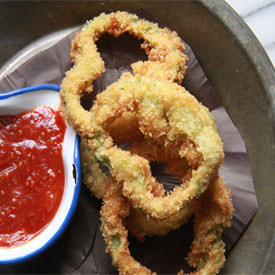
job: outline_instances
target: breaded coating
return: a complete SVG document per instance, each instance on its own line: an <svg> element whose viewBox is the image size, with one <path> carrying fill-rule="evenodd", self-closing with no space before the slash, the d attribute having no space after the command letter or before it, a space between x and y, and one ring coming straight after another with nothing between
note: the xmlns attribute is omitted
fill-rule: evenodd
<svg viewBox="0 0 275 275"><path fill-rule="evenodd" d="M89 144L95 152L96 157L108 166L113 177L119 182L123 182L123 193L131 202L134 208L140 208L154 218L163 219L177 212L193 199L200 196L206 189L210 181L216 174L223 160L223 155L222 143L210 112L182 87L169 81L158 81L143 77L126 77L109 86L105 91L99 94L91 110L93 121ZM157 198L152 195L152 187L156 181L151 175L150 168L148 160L114 146L112 138L104 128L111 121L128 111L137 113L139 129L145 137L151 138L164 145L172 143L176 146L179 157L186 157L186 142L191 141L190 146L194 145L202 158L198 167L192 170L192 177L181 185L174 188L173 192L162 198Z"/></svg>
<svg viewBox="0 0 275 275"><path fill-rule="evenodd" d="M211 182L206 192L198 199L194 203L195 220L194 231L195 236L189 253L187 259L190 265L197 269L190 274L217 274L223 266L225 261L224 252L224 244L221 238L221 235L225 227L230 227L233 210L230 193L226 187L223 179L218 176L211 181ZM128 233L125 224L125 220L129 214L130 209L130 205L126 198L122 195L121 188L121 184L111 185L106 189L106 195L104 198L104 204L101 211L101 219L102 223L101 228L106 244L106 251L111 255L114 264L118 269L120 274L154 274L150 270L143 266L134 259L129 252ZM181 275L185 274L182 269L178 274Z"/></svg>
<svg viewBox="0 0 275 275"><path fill-rule="evenodd" d="M88 141L84 139L81 139L80 144L81 170L82 168L82 181L87 187L91 192L93 195L99 199L103 199L106 189L109 184L113 183L113 179L104 174L99 167L99 165L96 158L94 153L88 145Z"/></svg>
<svg viewBox="0 0 275 275"><path fill-rule="evenodd" d="M233 210L230 191L227 189L223 178L219 177L213 180L204 194L197 200L193 203L195 216L194 223L194 239L189 253L187 258L189 265L196 268L199 272L199 274L216 274L223 267L225 260L224 251L225 253L225 245L222 239L222 234L225 228L231 226L231 222ZM194 274L198 274L196 271Z"/></svg>
<svg viewBox="0 0 275 275"><path fill-rule="evenodd" d="M186 69L186 64L187 56L183 54L184 46L177 34L166 29L159 28L157 24L141 19L134 14L120 11L108 14L103 13L86 24L72 42L71 59L75 65L67 72L65 77L62 82L60 94L61 104L60 108L64 116L77 132L81 136L88 137L91 123L92 123L90 113L81 106L80 100L81 96L84 91L89 92L93 92L93 81L101 75L105 70L103 61L100 56L95 43L102 34L107 32L116 37L126 32L136 37L145 41L142 45L148 56L148 61L132 64L133 70L136 75L147 75L156 79L166 79L181 82Z"/></svg>
<svg viewBox="0 0 275 275"><path fill-rule="evenodd" d="M187 56L183 52L184 46L177 34L148 21L139 18L134 14L119 11L108 14L103 13L86 24L72 42L71 57L74 65L67 73L62 82L60 94L62 114L81 137L81 159L83 182L97 198L104 200L101 212L101 229L106 245L106 250L111 256L114 264L118 269L120 274L153 274L150 269L143 266L132 257L129 250L128 231L142 241L147 236L163 236L184 224L192 214L195 214L194 225L194 239L187 257L188 264L196 269L192 274L217 274L225 262L224 251L224 244L221 237L224 228L230 226L233 210L230 193L227 189L224 181L219 175L219 169L224 157L221 141L214 118L206 107L202 105L189 93L175 82L181 83L186 69ZM124 73L119 80L108 87L105 91L98 95L94 104L90 111L85 110L80 103L83 92L93 92L93 81L106 70L95 43L102 34L106 32L116 37L126 32L144 41L141 46L149 57L147 61L139 61L131 65L134 74ZM167 194L162 186L151 174L149 163L153 161L168 163L165 172L172 173L182 182ZM98 161L109 168L110 175L103 174ZM125 150L118 146L125 144L129 147ZM178 274L185 274L182 269Z"/></svg>
<svg viewBox="0 0 275 275"><path fill-rule="evenodd" d="M116 145L119 145L131 142L137 142L143 139L143 134L139 131L138 126L138 122L136 114L132 112L126 112L121 115L123 116L116 119L110 123L106 126L106 130L112 137L113 140Z"/></svg>
<svg viewBox="0 0 275 275"><path fill-rule="evenodd" d="M192 213L191 203L173 215L172 215L165 219L160 220L153 218L146 214L140 209L131 208L129 217L127 219L127 227L131 234L142 241L145 236L163 236L167 234L171 231L177 229L186 222ZM113 178L104 174L100 169L93 151L88 146L87 140L82 139L80 144L81 146L81 159L83 182L91 192L95 196L100 199L103 199L107 187L111 184L117 184ZM164 190L163 185L156 183L152 190L154 197L164 197ZM157 145L151 144L149 148L140 141L140 148L139 152L141 156L150 149ZM157 159L158 155L154 156L157 158L152 157L154 161L166 161L171 158L167 151L168 155L166 160L162 155L162 159ZM181 171L182 176L186 172L186 169ZM178 164L175 169L180 170ZM134 149L138 151L138 148Z"/></svg>
<svg viewBox="0 0 275 275"><path fill-rule="evenodd" d="M106 190L106 193L104 199L104 203L101 210L101 223L102 221L101 229L105 242L106 246L106 250L111 256L114 264L118 269L121 274L130 274L141 275L152 274L150 270L144 267L133 258L130 253L129 248L129 244L127 239L128 235L128 231L125 226L125 219L129 214L130 206L127 199L122 195L121 188L120 184L110 184Z"/></svg>

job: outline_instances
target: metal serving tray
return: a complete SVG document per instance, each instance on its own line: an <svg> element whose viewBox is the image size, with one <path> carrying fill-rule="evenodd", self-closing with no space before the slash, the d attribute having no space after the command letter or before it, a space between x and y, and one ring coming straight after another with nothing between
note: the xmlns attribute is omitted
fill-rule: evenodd
<svg viewBox="0 0 275 275"><path fill-rule="evenodd" d="M199 0L199 1L57 1L6 1L0 2L0 28L1 32L0 43L0 78L13 69L17 63L28 59L33 52L19 51L40 37L45 37L43 43L39 42L42 48L48 46L59 37L63 36L67 29L80 24L104 11L108 12L116 10L131 10L142 7L152 14L168 27L176 31L187 41L194 51L211 83L220 96L224 106L239 130L246 144L259 204L259 209L251 223L239 241L230 253L223 273L240 274L263 274L274 273L275 264L274 247L274 235L275 217L274 212L275 188L274 184L275 172L275 75L273 66L258 41L239 16L223 1L216 0L212 1ZM60 30L53 36L49 34Z"/></svg>

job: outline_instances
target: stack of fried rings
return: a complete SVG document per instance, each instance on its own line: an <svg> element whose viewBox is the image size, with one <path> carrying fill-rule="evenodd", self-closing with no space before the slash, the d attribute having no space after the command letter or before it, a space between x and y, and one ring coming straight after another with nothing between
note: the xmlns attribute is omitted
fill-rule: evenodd
<svg viewBox="0 0 275 275"><path fill-rule="evenodd" d="M129 231L142 241L145 235L164 235L182 225L189 217L191 213L195 213L194 238L187 260L198 273L210 274L217 273L224 264L224 244L221 237L224 228L230 225L233 210L230 195L223 180L217 172L223 160L222 144L213 118L207 108L202 105L182 87L172 81L181 82L186 68L185 63L187 58L182 52L184 47L176 33L160 28L156 24L140 19L135 15L124 12L118 12L109 14L102 14L87 24L73 41L71 55L74 65L63 80L60 94L62 114L81 136L82 167L84 180L94 195L104 200L101 212L102 230L107 249L121 274L151 274L151 271L134 260L130 254L128 247L126 223ZM95 42L104 31L116 36L126 32L144 40L142 46L146 51L149 61L131 64L134 75L125 74L98 96L91 110L86 112L81 105L80 100L83 91L92 92L92 83L104 70L104 64L96 48ZM166 195L163 187L151 175L149 161L168 162L167 170L181 179L182 184L175 187L173 191ZM111 176L104 175L98 167L99 160L110 169ZM127 151L117 146L126 142L132 142Z"/></svg>

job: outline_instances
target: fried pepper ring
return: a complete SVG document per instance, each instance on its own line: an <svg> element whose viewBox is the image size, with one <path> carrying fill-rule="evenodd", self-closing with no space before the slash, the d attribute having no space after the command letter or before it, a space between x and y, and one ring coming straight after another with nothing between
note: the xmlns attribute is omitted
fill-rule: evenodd
<svg viewBox="0 0 275 275"><path fill-rule="evenodd" d="M210 112L182 87L169 81L157 81L142 77L122 77L119 81L109 86L105 91L98 95L91 112L93 119L92 129L89 144L95 151L96 157L108 166L113 177L119 182L123 182L123 193L131 202L134 208L140 208L153 217L159 219L163 219L177 212L193 199L200 196L206 189L210 181L216 174L223 160L222 142L217 132ZM188 152L196 149L203 156L197 169L193 169L191 179L174 188L173 192L162 198L153 197L152 188L156 181L151 175L148 160L114 146L111 136L103 128L126 111L135 111L137 115L140 129L144 136L158 141L165 146L172 144L176 146L179 156L188 158ZM186 144L190 145L186 153Z"/></svg>
<svg viewBox="0 0 275 275"><path fill-rule="evenodd" d="M95 197L99 199L103 199L106 189L109 184L116 184L114 179L110 176L103 173L99 166L95 153L88 145L88 141L82 138L80 143L81 159L81 163L83 178L83 182ZM152 188L152 192L154 196L159 197L164 195L165 191L162 185L156 183Z"/></svg>
<svg viewBox="0 0 275 275"><path fill-rule="evenodd" d="M218 176L212 180L209 187L206 191L196 202L194 207L195 211L194 239L191 247L191 251L188 254L187 259L190 265L197 270L190 274L217 274L224 264L225 260L224 253L224 244L222 240L221 235L225 227L229 227L231 222L233 208L232 206L230 193L226 187L223 179ZM129 214L130 208L130 204L122 194L121 190L122 186L118 184L110 184L106 190L106 194L104 198L104 204L101 210L101 219L102 223L101 228L106 244L106 251L111 255L114 264L118 269L121 274L153 274L150 270L138 263L130 254L128 240L128 232L125 226L125 220ZM185 274L182 270L178 274Z"/></svg>
<svg viewBox="0 0 275 275"><path fill-rule="evenodd" d="M101 75L104 71L104 63L100 56L95 43L98 39L100 35L106 32L116 37L126 32L136 37L145 41L142 45L146 52L149 60L145 62L139 62L132 64L133 70L136 75L141 75L145 74L157 79L166 79L181 82L186 68L185 64L187 59L186 55L183 54L184 46L177 34L166 29L159 28L158 25L145 20L139 19L136 15L125 12L116 12L108 14L103 13L99 16L88 22L76 36L72 43L71 57L74 65L67 73L62 82L60 94L61 102L61 109L63 114L69 123L80 135L86 137L90 131L91 119L90 113L81 106L80 100L82 92L91 92L93 89L93 81Z"/></svg>
<svg viewBox="0 0 275 275"><path fill-rule="evenodd" d="M104 203L101 209L101 223L102 221L101 229L105 241L106 247L106 252L110 254L112 258L113 263L118 269L121 274L133 274L142 275L151 274L151 271L136 261L131 255L129 249L129 244L127 239L128 235L128 232L125 226L125 220L129 214L130 209L130 205L127 199L122 195L121 188L120 184L109 184L106 189L106 193L104 199Z"/></svg>
<svg viewBox="0 0 275 275"><path fill-rule="evenodd" d="M127 227L131 234L133 235L141 241L143 241L145 236L163 236L167 234L171 231L180 228L188 219L192 213L191 202L179 211L165 219L159 220L151 217L141 210L142 209L131 208L129 217L127 219ZM100 168L94 153L88 145L87 140L82 139L80 144L81 152L81 161L83 180L84 183L94 196L100 199L103 199L107 187L111 184L117 184L113 178L103 173ZM134 144L127 149L131 151L133 150L140 155L149 157L149 160L167 162L171 157L169 152L163 152L160 158L160 147L155 144L142 141ZM175 160L174 165L179 177L183 177L187 174L188 168L185 163L183 166L178 164L177 160ZM156 183L152 190L155 197L164 197L164 190L163 186ZM167 172L171 172L169 168ZM148 153L150 150L150 157ZM155 150L151 150L155 148Z"/></svg>
<svg viewBox="0 0 275 275"><path fill-rule="evenodd" d="M107 186L111 184L115 184L113 178L103 173L100 168L96 158L93 151L88 145L88 141L82 138L80 142L81 165L82 173L82 180L85 185L95 197L99 199L103 199Z"/></svg>
<svg viewBox="0 0 275 275"><path fill-rule="evenodd" d="M225 245L222 239L222 234L225 227L231 227L231 222L233 210L230 191L227 189L223 178L217 176L210 184L206 192L197 200L193 204L195 216L194 223L194 233L195 237L191 246L191 250L188 254L187 260L189 265L200 270L203 270L204 274L215 274L223 267L225 260L224 251L225 253Z"/></svg>
<svg viewBox="0 0 275 275"><path fill-rule="evenodd" d="M192 213L191 201L178 211L164 219L156 219L147 214L141 209L131 207L130 214L127 220L127 228L131 234L138 238L140 241L144 241L145 236L165 236L170 232L179 228L187 222ZM172 150L176 148L166 148L160 144L150 140L141 141L132 143L127 149L132 153L143 157L149 161L155 161L169 164L165 169L165 173L170 173L183 181L186 181L190 179L192 175L192 169L198 166L200 160L200 156L198 153L192 155L192 166L188 164L185 158L179 158L177 151ZM191 157L189 154L189 160Z"/></svg>

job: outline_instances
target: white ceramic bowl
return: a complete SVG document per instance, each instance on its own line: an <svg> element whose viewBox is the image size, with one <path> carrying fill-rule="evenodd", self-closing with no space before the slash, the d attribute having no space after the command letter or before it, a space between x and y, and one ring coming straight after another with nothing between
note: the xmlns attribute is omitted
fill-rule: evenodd
<svg viewBox="0 0 275 275"><path fill-rule="evenodd" d="M62 200L56 214L48 226L39 234L35 238L20 246L12 248L0 248L0 264L10 264L28 259L37 255L53 244L62 233L68 224L70 219L72 216L78 200L81 182L80 154L79 153L79 138L73 129L67 125L63 147L63 157L65 172L65 185ZM0 93L0 115L15 115L34 108L40 105L45 105L53 107L58 107L59 103L59 94L60 86L44 84L3 93ZM75 179L73 174L73 172L75 168Z"/></svg>

